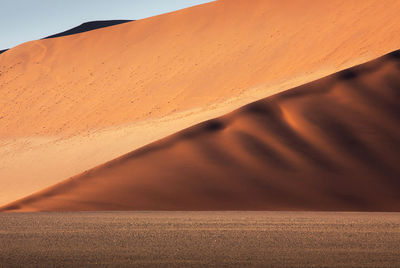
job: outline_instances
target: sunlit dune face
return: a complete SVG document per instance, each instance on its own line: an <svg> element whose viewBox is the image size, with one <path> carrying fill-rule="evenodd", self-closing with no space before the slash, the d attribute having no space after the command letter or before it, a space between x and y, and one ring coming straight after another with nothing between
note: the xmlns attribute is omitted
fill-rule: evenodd
<svg viewBox="0 0 400 268"><path fill-rule="evenodd" d="M1 78L0 85L5 89L1 99L2 115L0 136L6 138L22 136L76 134L88 130L130 123L152 117L161 117L174 112L199 107L205 108L209 105L235 97L255 87L263 86L263 92L268 96L268 88L287 81L297 84L314 78L313 74L320 72L327 74L361 61L375 57L395 49L399 41L393 33L400 26L394 18L400 8L400 4L396 0L390 3L373 1L331 1L327 3L319 1L219 1L160 16L76 35L30 42L12 49L0 57Z"/></svg>

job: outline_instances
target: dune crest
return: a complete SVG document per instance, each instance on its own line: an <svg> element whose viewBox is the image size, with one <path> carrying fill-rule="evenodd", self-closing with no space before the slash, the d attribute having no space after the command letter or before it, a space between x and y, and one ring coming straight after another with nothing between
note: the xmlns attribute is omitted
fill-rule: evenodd
<svg viewBox="0 0 400 268"><path fill-rule="evenodd" d="M352 0L321 1L317 0L282 1L268 0L223 0L133 22L129 22L79 34L34 41L17 46L0 55L0 189L0 204L4 204L34 192L187 127L224 114L248 103L286 89L301 85L343 69L375 58L398 48L400 43L399 26L400 1ZM155 122L168 119L161 128ZM147 131L130 131L139 126Z"/></svg>
<svg viewBox="0 0 400 268"><path fill-rule="evenodd" d="M398 164L400 157L400 106L398 102L400 91L400 51L396 51L378 59L334 74L327 77L247 105L222 117L207 121L189 128L83 173L36 194L3 207L1 211L70 211L93 210L315 210L400 211L400 168Z"/></svg>

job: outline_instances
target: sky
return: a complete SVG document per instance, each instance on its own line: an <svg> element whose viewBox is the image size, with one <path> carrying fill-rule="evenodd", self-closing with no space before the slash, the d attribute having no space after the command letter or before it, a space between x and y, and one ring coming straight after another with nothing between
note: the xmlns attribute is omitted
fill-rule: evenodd
<svg viewBox="0 0 400 268"><path fill-rule="evenodd" d="M99 20L127 19L136 20L204 3L211 2L211 0L1 0L0 9L0 50L13 47L24 42L38 39L67 30L88 21Z"/></svg>

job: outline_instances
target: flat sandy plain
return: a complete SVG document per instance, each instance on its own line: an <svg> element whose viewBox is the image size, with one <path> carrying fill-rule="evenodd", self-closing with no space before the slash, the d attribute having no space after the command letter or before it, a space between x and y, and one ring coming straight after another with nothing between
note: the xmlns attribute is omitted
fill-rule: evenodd
<svg viewBox="0 0 400 268"><path fill-rule="evenodd" d="M400 213L308 212L80 212L71 213L20 213L0 214L0 267L16 267L25 266L42 267L67 266L71 267L96 266L119 267L295 267L400 267Z"/></svg>

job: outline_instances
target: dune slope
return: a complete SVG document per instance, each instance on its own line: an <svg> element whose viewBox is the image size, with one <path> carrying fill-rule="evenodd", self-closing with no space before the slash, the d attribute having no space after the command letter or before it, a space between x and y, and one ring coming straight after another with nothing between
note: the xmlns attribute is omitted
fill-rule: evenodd
<svg viewBox="0 0 400 268"><path fill-rule="evenodd" d="M383 55L398 48L400 41L400 0L335 0L331 1L309 0L251 0L220 0L214 2L138 21L125 23L78 34L29 42L11 49L0 55L0 204L4 204L32 193L154 141L202 121L220 116L251 102Z"/></svg>
<svg viewBox="0 0 400 268"><path fill-rule="evenodd" d="M67 180L43 191L3 207L2 211L63 211L86 210L349 210L400 211L400 130L400 51L396 51L378 59L340 72L316 81L252 103L224 116L194 126Z"/></svg>

